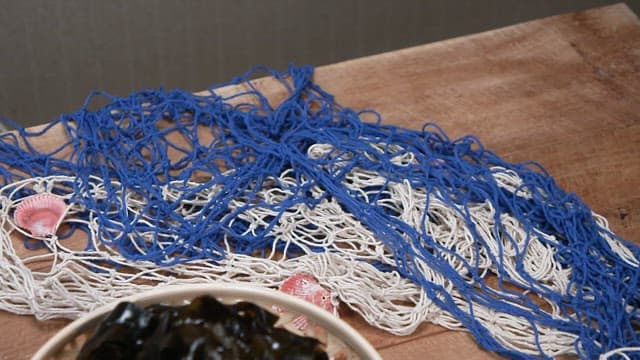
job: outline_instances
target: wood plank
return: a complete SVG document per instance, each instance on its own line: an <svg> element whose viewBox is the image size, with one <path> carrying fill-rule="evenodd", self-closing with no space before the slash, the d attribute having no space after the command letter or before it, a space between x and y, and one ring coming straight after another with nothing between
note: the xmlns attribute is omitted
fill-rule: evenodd
<svg viewBox="0 0 640 360"><path fill-rule="evenodd" d="M316 80L340 102L354 108L371 108L379 110L384 122L419 129L425 121L435 121L453 138L473 133L490 149L512 162L535 160L545 166L563 188L582 197L595 211L609 216L612 229L627 239L640 241L640 195L635 191L640 183L640 151L636 129L640 124L640 24L637 18L624 4L612 6L529 22L493 31L336 64L318 69ZM595 187L594 181L603 186Z"/></svg>
<svg viewBox="0 0 640 360"><path fill-rule="evenodd" d="M606 216L615 232L632 241L640 242L640 129L640 24L636 16L623 4L520 24L484 33L317 68L316 81L345 105L355 108L373 108L381 113L384 122L419 129L424 121L437 121L453 138L471 133L477 135L488 148L512 162L535 160L544 165L563 188L580 196L597 212ZM345 317L378 348L386 359L453 358L489 359L495 356L479 349L466 333L445 331L437 326L426 324L409 337L392 336L368 326L360 319L347 312ZM7 359L26 358L61 326L61 322L36 322L32 317L0 314L0 329L5 335L0 344L0 353ZM269 80L259 80L259 86L271 94L281 94L281 90ZM41 146L55 147L59 137L50 135L42 138Z"/></svg>
<svg viewBox="0 0 640 360"><path fill-rule="evenodd" d="M392 346L379 349L379 353L385 360L402 359L458 359L462 358L466 360L492 360L501 358L495 354L485 351L476 344L468 333L447 331L423 337L410 341L398 343Z"/></svg>

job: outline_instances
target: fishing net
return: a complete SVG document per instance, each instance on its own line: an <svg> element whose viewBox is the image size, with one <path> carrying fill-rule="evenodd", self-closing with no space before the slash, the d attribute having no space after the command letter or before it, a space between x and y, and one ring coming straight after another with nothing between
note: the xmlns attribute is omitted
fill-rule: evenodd
<svg viewBox="0 0 640 360"><path fill-rule="evenodd" d="M486 149L472 135L451 141L434 123L417 130L385 125L373 111L358 112L342 106L312 81L312 67L289 68L285 73L269 72L288 94L275 105L249 80L251 72L197 95L181 91L144 90L123 98L93 93L78 112L63 115L39 131L20 130L0 135L0 222L0 309L44 319L59 317L74 318L106 302L147 289L175 284L211 282L250 282L256 286L277 287L289 274L309 272L341 302L363 316L369 324L398 335L410 334L425 320L452 329L467 329L484 348L515 358L577 354L585 359L623 347L640 346L639 248L610 232L606 219L592 212L576 195L564 192L542 168L534 163L510 164ZM55 236L34 236L16 224L12 215L25 198L38 193L54 194L70 206ZM37 139L59 133L59 148L42 151ZM94 110L91 104L98 96L109 103Z"/></svg>

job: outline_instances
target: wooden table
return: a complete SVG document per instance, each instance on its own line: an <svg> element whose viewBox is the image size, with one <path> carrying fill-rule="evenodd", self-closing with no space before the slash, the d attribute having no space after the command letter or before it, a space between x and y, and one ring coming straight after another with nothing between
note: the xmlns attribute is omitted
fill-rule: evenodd
<svg viewBox="0 0 640 360"><path fill-rule="evenodd" d="M640 243L640 103L640 21L624 4L538 20L484 33L325 66L317 69L316 81L345 105L355 108L373 108L381 113L385 122L418 129L426 121L437 121L453 138L472 132L487 146L511 162L536 160L544 165L562 187L579 195L597 212L608 218L612 229L625 238ZM409 337L395 337L373 328L348 313L346 319L367 337L386 359L461 358L470 359L488 359L496 356L480 350L466 333L448 331L433 325L425 324ZM66 322L62 321L38 322L31 317L0 313L0 353L3 359L27 358ZM43 139L43 144L52 144L53 139Z"/></svg>

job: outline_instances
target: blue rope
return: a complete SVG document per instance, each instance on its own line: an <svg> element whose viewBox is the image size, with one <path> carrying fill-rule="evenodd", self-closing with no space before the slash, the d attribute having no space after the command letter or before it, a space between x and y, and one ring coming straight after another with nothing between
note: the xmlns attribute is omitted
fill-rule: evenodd
<svg viewBox="0 0 640 360"><path fill-rule="evenodd" d="M255 255L269 251L274 240L269 234L287 208L303 203L312 208L323 199L332 198L368 228L392 251L397 267L378 266L398 273L423 287L430 299L457 318L486 349L514 358L528 358L526 354L504 348L474 316L473 303L527 319L534 330L541 356L545 357L538 340L538 327L546 326L577 335L576 350L584 359L623 346L640 346L639 284L640 272L613 253L603 237L604 233L624 243L640 259L640 249L595 223L590 210L576 195L564 192L544 170L535 163L510 164L486 149L476 137L468 136L453 141L435 124L427 124L419 131L382 124L374 111L359 112L337 105L332 96L312 82L312 67L289 68L284 74L262 68L284 85L290 96L274 109L256 87L234 97L250 96L258 102L232 105L228 99L215 95L197 96L184 91L142 90L121 98L102 93L92 93L78 112L62 115L38 133L20 127L16 133L0 134L0 178L5 185L26 177L57 175L77 176L74 201L96 212L102 230L99 241L113 247L128 259L152 261L163 267L198 259L221 260L225 255L223 236L228 234L235 253ZM488 200L496 211L493 234L513 243L501 221L500 213L514 216L529 234L551 234L559 242L546 244L557 249L555 261L572 270L569 287L577 289L574 295L554 292L527 273L523 261L524 253L518 255L517 267L526 284L518 284L523 290L556 302L565 318L552 318L527 295L506 288L503 284L514 283L502 266L503 248L492 258L498 282L498 290L486 283L477 263L468 263L460 255L434 241L424 228L414 228L381 205L389 182L409 181L414 188L423 188L433 197L458 210L475 238L477 256L487 245L477 231L469 213L469 204ZM279 204L269 204L258 197L256 192L291 168L298 183L288 188L293 194ZM344 184L345 176L354 168L373 170L388 180L387 185L367 187L368 199L353 192ZM472 307L469 313L459 308L445 288L426 279L417 268L418 259L448 278ZM202 218L185 220L177 211L178 207L204 189L222 187L201 210ZM279 214L253 236L244 234L249 225L237 216L252 207L270 208ZM523 180L522 188L532 195L526 198L507 191L496 184L494 165L517 173ZM40 152L31 144L55 126L62 126L69 139L49 154ZM123 188L145 200L146 223L132 216L124 206ZM105 179L107 200L94 198L88 188L90 175ZM309 146L320 143L333 145L335 152L317 160L307 157ZM141 235L147 231L173 235L182 241L168 242L157 237L151 243ZM463 261L470 275L461 276L445 258L452 255ZM394 165L391 158L406 153L415 155L417 162L407 165ZM182 194L175 202L162 199L162 186ZM107 97L109 104L94 111L88 109L95 97ZM246 82L253 73L249 72L229 82L210 89ZM234 211L228 210L231 200L242 197L247 205ZM325 191L320 198L308 195L314 185ZM372 114L378 119L373 124L360 119ZM72 155L64 160L55 156L67 150ZM384 144L385 152L378 151L373 144ZM187 182L195 179L201 184L195 188ZM133 235L135 244L125 237L121 233ZM121 182L122 189L112 186L112 181Z"/></svg>

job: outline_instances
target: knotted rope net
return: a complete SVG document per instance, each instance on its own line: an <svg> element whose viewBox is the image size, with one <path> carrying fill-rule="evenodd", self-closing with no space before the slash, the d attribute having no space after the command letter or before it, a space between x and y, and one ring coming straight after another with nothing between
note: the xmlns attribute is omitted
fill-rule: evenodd
<svg viewBox="0 0 640 360"><path fill-rule="evenodd" d="M411 334L424 321L470 332L482 347L513 358L575 354L587 359L620 348L640 347L639 247L612 234L605 219L591 211L576 195L564 192L542 168L534 163L510 164L486 149L472 135L451 141L435 123L413 130L383 124L374 111L358 111L342 106L312 81L312 67L289 68L285 73L269 72L286 89L287 97L276 107L249 79L251 72L198 96L184 91L144 90L123 98L93 93L78 112L62 115L41 131L20 130L0 135L0 309L43 319L59 317L75 318L99 305L153 287L196 282L250 282L259 286L276 287L289 275L299 272L311 273L341 301L373 325L397 335ZM16 225L12 216L23 198L38 193L52 193L71 205L56 235L36 237ZM64 135L57 150L39 151L38 138L55 131ZM95 97L107 98L108 104L93 110L91 105Z"/></svg>

